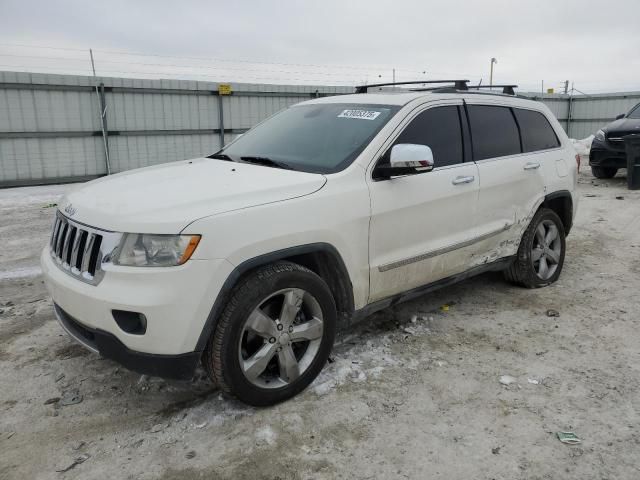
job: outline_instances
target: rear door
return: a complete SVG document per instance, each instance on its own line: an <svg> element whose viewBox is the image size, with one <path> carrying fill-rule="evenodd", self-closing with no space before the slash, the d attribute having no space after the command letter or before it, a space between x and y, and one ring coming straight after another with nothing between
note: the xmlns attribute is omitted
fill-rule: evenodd
<svg viewBox="0 0 640 480"><path fill-rule="evenodd" d="M432 149L434 160L434 171L376 181L375 175L368 176L371 204L370 237L370 301L382 299L463 271L466 267L470 256L465 246L467 241L474 236L474 221L478 197L478 167L471 161L465 162L462 134L462 100L439 104L418 110L407 118L400 128L400 133L389 139L377 164L388 163L389 151L394 144L405 143L427 145Z"/></svg>
<svg viewBox="0 0 640 480"><path fill-rule="evenodd" d="M544 160L541 156L524 151L519 125L515 111L508 106L481 102L475 99L467 102L466 109L469 121L474 159L479 169L480 187L476 224L480 240L475 246L473 265L484 263L515 253L517 242L539 202L544 196L545 185L542 173Z"/></svg>
<svg viewBox="0 0 640 480"><path fill-rule="evenodd" d="M555 191L562 188L567 188L567 178L575 163L575 154L572 149L563 149L559 138L546 115L536 110L521 108L512 108L520 129L523 151L527 156L529 164L541 177L545 187L545 192L539 192L543 195L550 191Z"/></svg>

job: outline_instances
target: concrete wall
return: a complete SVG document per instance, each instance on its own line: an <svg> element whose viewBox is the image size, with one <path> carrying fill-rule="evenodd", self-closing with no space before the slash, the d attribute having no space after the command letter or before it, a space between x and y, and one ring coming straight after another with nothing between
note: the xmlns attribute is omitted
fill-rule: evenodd
<svg viewBox="0 0 640 480"><path fill-rule="evenodd" d="M352 93L353 87L247 84L231 83L232 95L218 95L219 83L175 80L153 80L26 73L0 72L0 187L7 186L49 183L92 178L106 174L107 162L100 118L100 101L95 89L95 83L104 85L109 162L112 173L155 164L200 156L214 152L222 145L222 134L227 143L266 117L290 105L318 96ZM530 96L547 104L573 138L584 138L640 101L640 93L632 93L569 97L564 95Z"/></svg>

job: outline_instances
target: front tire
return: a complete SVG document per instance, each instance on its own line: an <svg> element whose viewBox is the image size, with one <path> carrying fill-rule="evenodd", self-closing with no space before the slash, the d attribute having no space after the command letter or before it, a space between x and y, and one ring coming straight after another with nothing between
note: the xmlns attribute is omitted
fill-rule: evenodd
<svg viewBox="0 0 640 480"><path fill-rule="evenodd" d="M619 168L613 167L608 167L592 166L591 169L594 176L599 179L608 179L613 178L616 174Z"/></svg>
<svg viewBox="0 0 640 480"><path fill-rule="evenodd" d="M538 288L551 284L557 280L563 267L566 246L564 225L558 215L550 209L541 208L534 216L523 236L518 250L516 259L510 267L505 270L505 276L508 281L529 288Z"/></svg>
<svg viewBox="0 0 640 480"><path fill-rule="evenodd" d="M314 380L326 363L333 345L337 319L336 306L329 288L322 278L306 268L291 262L280 262L257 269L242 280L234 289L211 338L203 357L203 364L208 374L224 391L237 397L245 403L256 406L267 406L289 399L303 390Z"/></svg>

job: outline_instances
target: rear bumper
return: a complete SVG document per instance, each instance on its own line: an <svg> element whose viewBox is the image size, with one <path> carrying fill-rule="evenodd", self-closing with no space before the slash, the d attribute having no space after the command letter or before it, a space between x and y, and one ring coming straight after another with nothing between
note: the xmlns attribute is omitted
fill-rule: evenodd
<svg viewBox="0 0 640 480"><path fill-rule="evenodd" d="M54 306L55 314L62 328L75 340L90 350L116 362L131 370L142 374L180 380L187 380L192 378L202 353L197 352L175 355L162 355L139 352L129 349L111 333L99 329L87 327L72 317L55 303Z"/></svg>

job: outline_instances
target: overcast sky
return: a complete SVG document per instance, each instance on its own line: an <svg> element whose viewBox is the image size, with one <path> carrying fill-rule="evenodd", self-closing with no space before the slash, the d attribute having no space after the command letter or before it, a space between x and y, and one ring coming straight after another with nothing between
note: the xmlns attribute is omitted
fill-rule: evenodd
<svg viewBox="0 0 640 480"><path fill-rule="evenodd" d="M450 77L467 78L488 84L490 59L497 58L493 83L514 82L527 92L553 86L558 92L564 80L575 82L575 87L586 93L640 90L640 0L599 1L485 0L479 2L442 0L351 1L347 0L297 1L170 1L112 0L106 1L0 0L0 70L39 71L54 73L91 74L88 49L93 47L98 75L149 78L185 78L215 81L352 85L364 82L389 81L395 66L397 80Z"/></svg>

